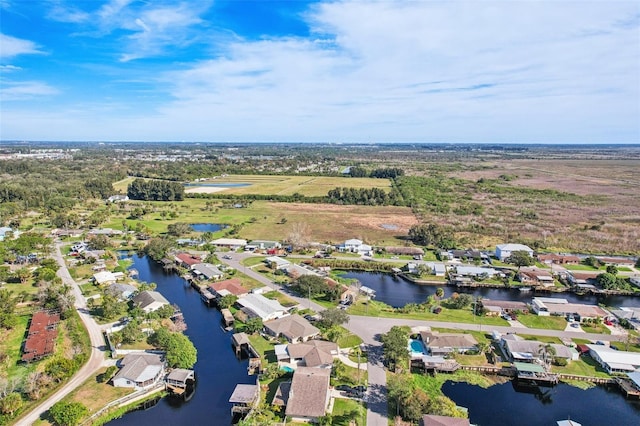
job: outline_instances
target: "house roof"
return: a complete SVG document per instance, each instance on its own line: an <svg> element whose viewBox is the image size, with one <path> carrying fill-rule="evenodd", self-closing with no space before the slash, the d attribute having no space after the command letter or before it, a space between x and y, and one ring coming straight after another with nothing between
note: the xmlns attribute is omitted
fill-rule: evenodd
<svg viewBox="0 0 640 426"><path fill-rule="evenodd" d="M291 386L291 381L281 382L278 387L272 401L272 405L285 406L287 405L289 397Z"/></svg>
<svg viewBox="0 0 640 426"><path fill-rule="evenodd" d="M285 312L286 308L282 306L279 302L267 298L259 294L248 294L248 295L238 300L237 303L244 308L248 309L256 315L262 318L266 318L278 312Z"/></svg>
<svg viewBox="0 0 640 426"><path fill-rule="evenodd" d="M528 359L539 356L541 348L547 344L538 341L520 340L514 341L505 339L505 343L510 353L520 358L524 358ZM571 359L575 351L568 347L561 344L551 344L556 353L555 356L568 359Z"/></svg>
<svg viewBox="0 0 640 426"><path fill-rule="evenodd" d="M255 401L258 396L259 392L258 385L241 384L237 384L229 400L230 403L238 403L247 404Z"/></svg>
<svg viewBox="0 0 640 426"><path fill-rule="evenodd" d="M511 243L507 243L505 244L501 244L496 246L498 250L505 251L522 251L533 252L533 250L529 247L525 245L521 244Z"/></svg>
<svg viewBox="0 0 640 426"><path fill-rule="evenodd" d="M428 331L423 331L420 333L424 343L430 348L466 348L474 346L478 344L475 338L471 334L453 333L436 333Z"/></svg>
<svg viewBox="0 0 640 426"><path fill-rule="evenodd" d="M116 277L112 272L108 271L103 271L95 274L93 276L96 283L101 284L112 282L116 281Z"/></svg>
<svg viewBox="0 0 640 426"><path fill-rule="evenodd" d="M637 370L640 366L640 353L634 352L616 350L604 345L596 345L588 344L587 346L591 352L595 352L600 359L605 363L620 369L627 369L631 371Z"/></svg>
<svg viewBox="0 0 640 426"><path fill-rule="evenodd" d="M147 353L137 354L127 354L121 362L122 367L118 373L114 376L114 380L122 378L136 382L141 382L152 379L162 370L164 364L160 355Z"/></svg>
<svg viewBox="0 0 640 426"><path fill-rule="evenodd" d="M469 426L470 424L469 420L465 418L458 418L445 416L435 415L423 415L421 424L424 426Z"/></svg>
<svg viewBox="0 0 640 426"><path fill-rule="evenodd" d="M189 254L190 253L179 253L176 257L179 261L189 266L192 266L202 262L201 258L197 256Z"/></svg>
<svg viewBox="0 0 640 426"><path fill-rule="evenodd" d="M325 369L305 367L298 367L294 373L289 394L289 398L285 412L287 416L316 417L320 417L325 415L329 389L330 369Z"/></svg>
<svg viewBox="0 0 640 426"><path fill-rule="evenodd" d="M499 272L492 268L487 268L472 266L456 266L456 272L461 275L478 275L487 274L491 277Z"/></svg>
<svg viewBox="0 0 640 426"><path fill-rule="evenodd" d="M109 291L114 292L120 294L128 293L132 293L136 291L137 290L135 286L129 284L119 283L115 283L113 284L112 284L108 287Z"/></svg>
<svg viewBox="0 0 640 426"><path fill-rule="evenodd" d="M218 276L222 276L223 274L218 268L213 265L209 263L199 263L191 266L192 270L193 271L208 278L210 278Z"/></svg>
<svg viewBox="0 0 640 426"><path fill-rule="evenodd" d="M186 382L187 379L194 376L194 371L192 370L187 369L175 368L168 374L167 379L168 380L176 381L181 382Z"/></svg>
<svg viewBox="0 0 640 426"><path fill-rule="evenodd" d="M336 343L320 340L312 340L307 342L287 345L286 350L291 358L303 358L307 367L316 367L322 365L331 364L333 361L333 353L337 353L338 347Z"/></svg>
<svg viewBox="0 0 640 426"><path fill-rule="evenodd" d="M539 280L549 279L553 280L553 277L550 271L533 267L523 267L517 272Z"/></svg>
<svg viewBox="0 0 640 426"><path fill-rule="evenodd" d="M305 319L299 315L295 314L266 322L264 326L276 335L282 334L289 340L294 340L300 338L307 338L319 334L320 330L314 326Z"/></svg>
<svg viewBox="0 0 640 426"><path fill-rule="evenodd" d="M217 282L209 286L209 288L216 292L221 292L219 291L225 290L229 293L237 296L248 293L248 290L242 286L240 279L235 278L231 279Z"/></svg>
<svg viewBox="0 0 640 426"><path fill-rule="evenodd" d="M221 238L214 240L211 242L213 245L226 246L243 246L247 245L247 241L244 239Z"/></svg>
<svg viewBox="0 0 640 426"><path fill-rule="evenodd" d="M143 309L149 306L154 303L169 304L168 300L158 292L154 291L147 291L142 292L135 296L133 300L136 305Z"/></svg>

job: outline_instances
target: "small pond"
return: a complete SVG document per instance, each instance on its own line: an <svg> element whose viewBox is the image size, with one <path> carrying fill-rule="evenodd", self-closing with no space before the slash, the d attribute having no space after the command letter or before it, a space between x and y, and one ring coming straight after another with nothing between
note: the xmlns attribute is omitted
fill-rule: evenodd
<svg viewBox="0 0 640 426"><path fill-rule="evenodd" d="M205 223L198 223L196 224L192 224L190 225L193 230L197 232L216 232L223 229L227 227L228 226L223 224Z"/></svg>

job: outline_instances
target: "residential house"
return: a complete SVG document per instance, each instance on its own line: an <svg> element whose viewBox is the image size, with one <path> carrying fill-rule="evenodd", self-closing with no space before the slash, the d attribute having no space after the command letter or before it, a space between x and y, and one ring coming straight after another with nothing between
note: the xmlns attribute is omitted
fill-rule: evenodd
<svg viewBox="0 0 640 426"><path fill-rule="evenodd" d="M520 251L526 251L529 255L533 257L534 251L529 247L525 245L521 244L514 244L508 243L510 244L501 244L496 246L495 257L501 261L503 261L509 257L510 257L513 252Z"/></svg>
<svg viewBox="0 0 640 426"><path fill-rule="evenodd" d="M480 302L483 308L487 309L490 312L498 312L498 315L505 314L503 313L509 314L513 312L527 312L529 309L526 303L519 301L496 300L486 299L481 299Z"/></svg>
<svg viewBox="0 0 640 426"><path fill-rule="evenodd" d="M501 344L504 349L506 354L512 362L542 362L543 352L543 348L548 344L543 342L526 340L519 336L514 334L510 334L501 337ZM560 344L550 344L555 352L554 357L562 358L568 361L579 360L579 353L573 348Z"/></svg>
<svg viewBox="0 0 640 426"><path fill-rule="evenodd" d="M272 320L271 320L264 323L265 331L276 338L282 336L286 338L291 343L304 342L317 336L320 334L320 330L307 321L307 320L299 315L295 314Z"/></svg>
<svg viewBox="0 0 640 426"><path fill-rule="evenodd" d="M487 256L483 254L478 250L466 249L468 250L451 250L450 252L452 256L452 260L469 261L480 261L483 259L487 258Z"/></svg>
<svg viewBox="0 0 640 426"><path fill-rule="evenodd" d="M554 279L551 273L546 270L533 267L523 267L518 270L517 275L519 281L525 284L536 286L547 287L554 287Z"/></svg>
<svg viewBox="0 0 640 426"><path fill-rule="evenodd" d="M284 363L299 366L328 368L332 366L333 360L338 354L338 347L336 343L320 340L311 340L307 342L275 346L276 355L279 363Z"/></svg>
<svg viewBox="0 0 640 426"><path fill-rule="evenodd" d="M569 284L574 286L595 285L597 282L597 276L602 272L594 271L567 271L566 278Z"/></svg>
<svg viewBox="0 0 640 426"><path fill-rule="evenodd" d="M276 256L272 256L265 258L264 262L271 268L274 269L279 270L283 270L287 268L291 265L291 262L283 258Z"/></svg>
<svg viewBox="0 0 640 426"><path fill-rule="evenodd" d="M241 307L242 311L251 318L256 317L260 318L265 322L274 319L280 318L288 315L287 308L283 307L278 301L269 299L260 294L249 294L239 299L236 303Z"/></svg>
<svg viewBox="0 0 640 426"><path fill-rule="evenodd" d="M597 259L602 263L609 265L613 265L619 267L625 267L630 268L635 266L635 260L631 258L608 257L602 257L598 256Z"/></svg>
<svg viewBox="0 0 640 426"><path fill-rule="evenodd" d="M102 285L110 285L116 283L117 279L117 278L112 272L108 271L103 271L97 273L93 275L93 279L96 284L101 286Z"/></svg>
<svg viewBox="0 0 640 426"><path fill-rule="evenodd" d="M430 270L433 275L438 276L444 277L446 273L446 268L444 264L442 263L433 263L429 262L431 263L426 263L427 268Z"/></svg>
<svg viewBox="0 0 640 426"><path fill-rule="evenodd" d="M246 288L242 286L241 280L234 278L226 280L217 282L212 284L208 287L211 292L218 297L223 297L227 295L234 295L238 297L242 297L250 292Z"/></svg>
<svg viewBox="0 0 640 426"><path fill-rule="evenodd" d="M124 231L116 230L115 230L111 228L94 228L87 233L91 236L96 235L107 235L105 236L122 235Z"/></svg>
<svg viewBox="0 0 640 426"><path fill-rule="evenodd" d="M640 369L640 353L634 352L616 350L608 346L587 344L586 346L589 350L590 356L604 368L608 373L627 373L636 371Z"/></svg>
<svg viewBox="0 0 640 426"><path fill-rule="evenodd" d="M193 247L198 246L203 244L202 240L187 238L181 238L176 240L176 244L180 246L191 246Z"/></svg>
<svg viewBox="0 0 640 426"><path fill-rule="evenodd" d="M224 275L217 267L209 263L200 263L192 266L191 269L193 275L199 279L210 280L216 280L221 279Z"/></svg>
<svg viewBox="0 0 640 426"><path fill-rule="evenodd" d="M161 356L157 354L145 353L132 353L125 356L120 362L120 369L117 374L113 377L112 382L115 387L124 387L135 388L136 390L150 387L156 384L164 375L164 362Z"/></svg>
<svg viewBox="0 0 640 426"><path fill-rule="evenodd" d="M169 301L157 291L147 291L149 290L141 292L133 298L133 304L141 308L145 313L149 313L157 310L166 305L169 305Z"/></svg>
<svg viewBox="0 0 640 426"><path fill-rule="evenodd" d="M177 264L183 267L191 269L196 264L202 263L202 259L198 256L183 252L176 255L175 260Z"/></svg>
<svg viewBox="0 0 640 426"><path fill-rule="evenodd" d="M129 201L129 197L127 195L123 195L119 194L118 195L114 195L109 197L107 200L110 203L116 203Z"/></svg>
<svg viewBox="0 0 640 426"><path fill-rule="evenodd" d="M476 349L478 343L472 335L459 333L441 333L429 331L421 331L420 336L424 345L428 348L430 354L435 356L449 354L454 352L463 353Z"/></svg>
<svg viewBox="0 0 640 426"><path fill-rule="evenodd" d="M358 253L365 256L373 256L373 249L370 245L364 244L362 240L356 239L349 239L337 247L339 251L345 252L349 252Z"/></svg>
<svg viewBox="0 0 640 426"><path fill-rule="evenodd" d="M294 421L317 422L319 418L326 415L330 400L331 394L329 389L330 373L330 369L303 367L299 367L294 372L286 404L285 414Z"/></svg>
<svg viewBox="0 0 640 426"><path fill-rule="evenodd" d="M579 264L582 260L577 256L571 255L549 254L537 254L536 257L539 262L549 265L554 264L562 265L563 264Z"/></svg>
<svg viewBox="0 0 640 426"><path fill-rule="evenodd" d="M320 272L309 266L304 264L291 264L283 270L290 278L296 278L304 275L308 275L323 276Z"/></svg>
<svg viewBox="0 0 640 426"><path fill-rule="evenodd" d="M635 286L638 287L640 287L640 275L636 275L629 278L630 283Z"/></svg>
<svg viewBox="0 0 640 426"><path fill-rule="evenodd" d="M566 299L555 298L533 297L531 306L534 312L540 316L548 316L552 315L559 316L571 316L579 318L580 320L589 319L604 318L610 315L610 313L597 305L593 305L569 303Z"/></svg>
<svg viewBox="0 0 640 426"><path fill-rule="evenodd" d="M423 416L420 422L420 426L469 426L470 424L469 420L465 418L460 418L445 416L427 414L429 415L423 415Z"/></svg>
<svg viewBox="0 0 640 426"><path fill-rule="evenodd" d="M224 238L221 238L211 241L211 244L220 247L230 248L228 249L234 250L245 247L247 245L247 241L243 239Z"/></svg>
<svg viewBox="0 0 640 426"><path fill-rule="evenodd" d="M498 271L492 268L479 267L475 266L462 266L460 265L455 267L455 271L456 275L464 277L479 278L491 278L497 275L501 275Z"/></svg>
<svg viewBox="0 0 640 426"><path fill-rule="evenodd" d="M282 248L282 244L276 241L260 240L252 240L245 246L245 250L265 250L280 249Z"/></svg>
<svg viewBox="0 0 640 426"><path fill-rule="evenodd" d="M113 295L120 300L127 300L131 298L137 290L137 288L131 285L122 283L112 283L107 289L108 292Z"/></svg>

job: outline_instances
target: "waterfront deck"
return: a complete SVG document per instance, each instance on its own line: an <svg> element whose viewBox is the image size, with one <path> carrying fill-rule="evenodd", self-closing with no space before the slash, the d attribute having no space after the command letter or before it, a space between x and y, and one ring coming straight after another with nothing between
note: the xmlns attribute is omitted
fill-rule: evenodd
<svg viewBox="0 0 640 426"><path fill-rule="evenodd" d="M625 394L627 398L632 399L640 399L640 390L636 387L634 385L630 380L622 378L616 378L615 381L621 389Z"/></svg>

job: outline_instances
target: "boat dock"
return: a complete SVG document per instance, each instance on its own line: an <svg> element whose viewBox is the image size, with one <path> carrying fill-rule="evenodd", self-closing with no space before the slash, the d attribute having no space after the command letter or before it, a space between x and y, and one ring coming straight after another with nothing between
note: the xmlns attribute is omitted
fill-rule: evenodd
<svg viewBox="0 0 640 426"><path fill-rule="evenodd" d="M195 380L195 372L192 370L176 368L171 371L165 380L165 384L166 390L173 394L182 396L187 391L188 387L193 387Z"/></svg>

